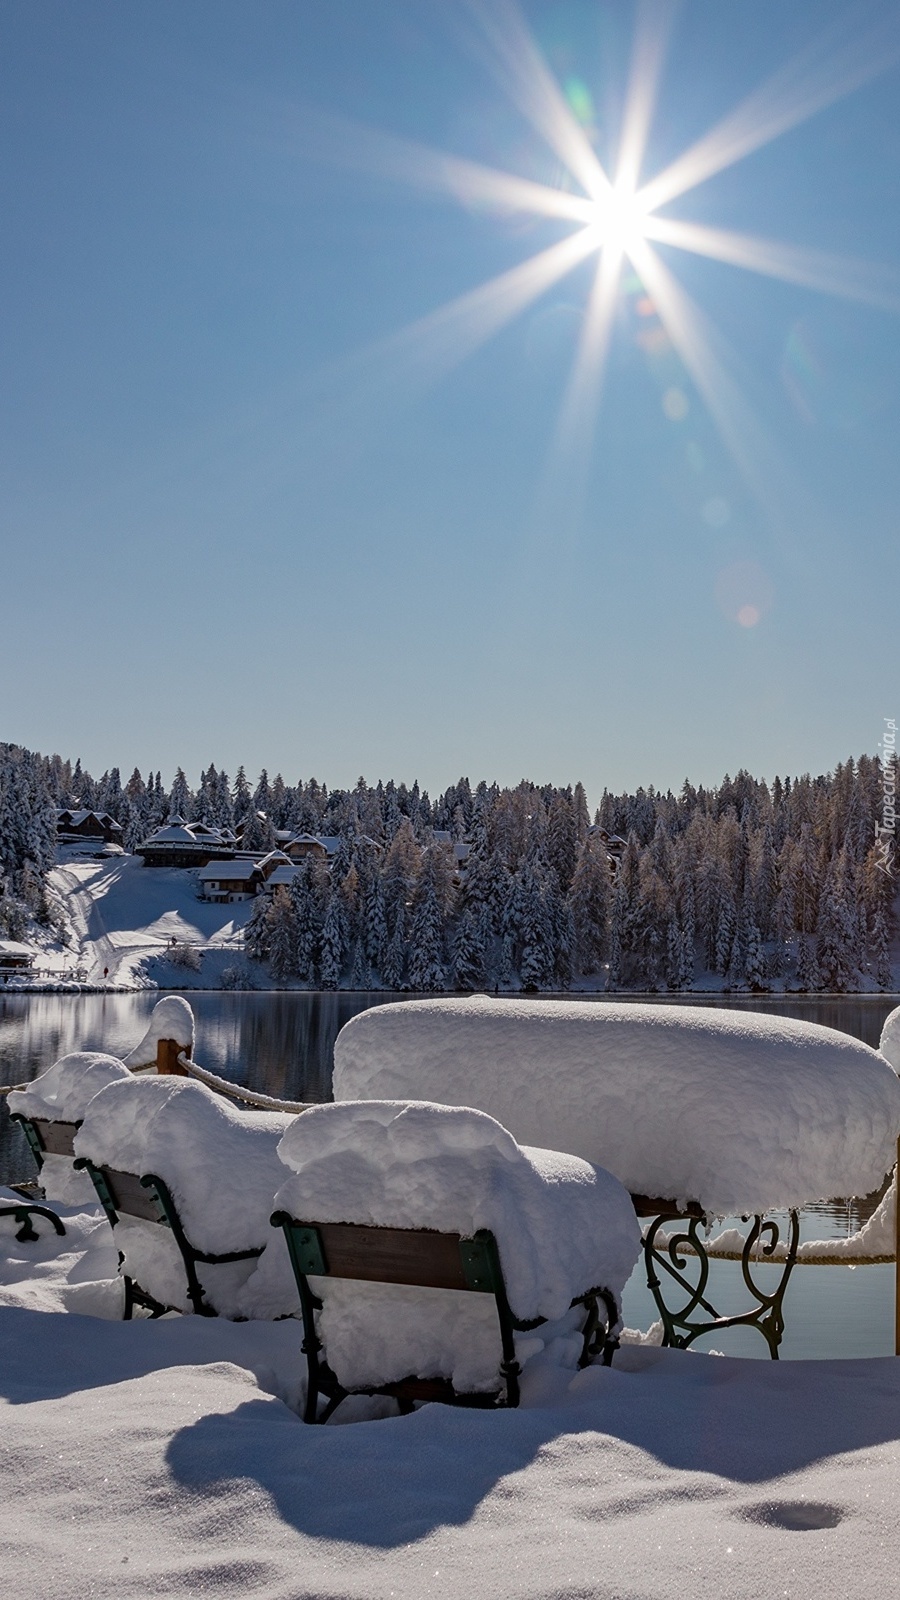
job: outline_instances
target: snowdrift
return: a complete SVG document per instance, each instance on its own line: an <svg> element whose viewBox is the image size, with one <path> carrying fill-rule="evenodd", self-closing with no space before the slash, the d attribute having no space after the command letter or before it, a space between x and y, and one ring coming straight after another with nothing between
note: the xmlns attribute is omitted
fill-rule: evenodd
<svg viewBox="0 0 900 1600"><path fill-rule="evenodd" d="M292 1173L279 1189L275 1203L299 1219L403 1228L423 1227L470 1237L480 1228L490 1228L497 1238L511 1307L518 1319L545 1317L549 1323L517 1341L520 1361L552 1347L554 1358L574 1366L580 1353L583 1308L569 1314L570 1302L592 1287L607 1287L618 1301L640 1251L640 1234L628 1192L608 1172L570 1155L520 1146L493 1118L474 1110L419 1103L372 1101L318 1107L298 1117L282 1138L278 1155ZM501 1345L493 1297L326 1279L316 1281L325 1303L321 1324L328 1358L344 1384L390 1382L411 1374L451 1377L458 1388L496 1388ZM268 1252L241 1300L246 1313L274 1315L297 1304L294 1290L285 1304L285 1253Z"/></svg>
<svg viewBox="0 0 900 1600"><path fill-rule="evenodd" d="M786 1018L711 1008L474 997L407 1002L373 1008L350 1019L335 1041L335 1100L417 1098L476 1107L496 1118L521 1142L561 1149L607 1168L632 1192L684 1201L697 1200L713 1215L750 1213L872 1191L894 1164L900 1123L900 1082L884 1055L835 1030Z"/></svg>

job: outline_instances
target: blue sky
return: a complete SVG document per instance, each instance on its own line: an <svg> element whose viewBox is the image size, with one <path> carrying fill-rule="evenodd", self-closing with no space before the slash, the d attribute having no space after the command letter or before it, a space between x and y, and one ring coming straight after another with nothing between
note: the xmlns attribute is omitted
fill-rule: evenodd
<svg viewBox="0 0 900 1600"><path fill-rule="evenodd" d="M400 180L386 169L383 133L560 187L562 165L492 71L491 47L465 3L400 0L20 3L0 2L0 290L3 373L0 498L6 710L3 737L104 767L246 766L339 785L391 776L438 790L458 777L586 783L592 804L609 788L711 782L743 765L760 775L825 770L850 753L875 752L885 716L897 716L900 303L900 16L891 5L765 0L748 7L688 0L674 13L641 175L650 179L774 74L782 105L812 76L833 102L663 207L660 214L870 263L875 270L833 268L839 282L863 284L863 300L835 296L658 243L656 250L720 335L738 408L725 432L634 270L621 270L596 427L561 454L553 446L597 264L592 254L464 360L455 324L444 343L398 332L580 227ZM638 11L623 0L532 0L521 15L602 162L615 163ZM667 8L650 3L640 37L654 41Z"/></svg>

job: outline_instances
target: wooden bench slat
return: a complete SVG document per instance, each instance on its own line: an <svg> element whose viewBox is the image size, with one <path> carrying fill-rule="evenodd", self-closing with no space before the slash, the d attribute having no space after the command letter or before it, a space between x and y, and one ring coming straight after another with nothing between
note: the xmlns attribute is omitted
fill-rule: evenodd
<svg viewBox="0 0 900 1600"><path fill-rule="evenodd" d="M705 1215L699 1202L691 1201L683 1205L671 1199L652 1197L632 1192L631 1199L637 1217L662 1217L668 1219L695 1217L699 1220L704 1220Z"/></svg>
<svg viewBox="0 0 900 1600"><path fill-rule="evenodd" d="M462 1266L459 1235L346 1224L326 1224L317 1225L329 1275L361 1281L399 1283L413 1286L465 1290L469 1287Z"/></svg>
<svg viewBox="0 0 900 1600"><path fill-rule="evenodd" d="M74 1138L80 1126L80 1123L31 1118L31 1124L36 1131L42 1150L48 1154L74 1156Z"/></svg>
<svg viewBox="0 0 900 1600"><path fill-rule="evenodd" d="M99 1169L106 1183L116 1211L138 1219L159 1223L163 1220L152 1190L142 1186L140 1178L134 1174L104 1166Z"/></svg>

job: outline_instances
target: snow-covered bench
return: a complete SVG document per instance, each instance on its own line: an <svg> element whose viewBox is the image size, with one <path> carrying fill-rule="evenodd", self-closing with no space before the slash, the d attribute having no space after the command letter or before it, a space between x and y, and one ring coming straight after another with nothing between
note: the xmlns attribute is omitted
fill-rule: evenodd
<svg viewBox="0 0 900 1600"><path fill-rule="evenodd" d="M300 1297L308 1368L306 1421L325 1421L348 1394L391 1395L407 1408L424 1398L471 1405L518 1404L521 1361L550 1347L574 1366L611 1353L620 1322L621 1293L640 1251L640 1235L628 1194L608 1172L559 1152L523 1148L493 1119L475 1110L430 1104L371 1101L316 1107L297 1119L282 1139L278 1155L293 1172L278 1192L272 1223L284 1231ZM257 1296L265 1293L266 1268L260 1266ZM245 1300L252 1300L256 1285L249 1280ZM328 1402L318 1415L320 1393Z"/></svg>
<svg viewBox="0 0 900 1600"><path fill-rule="evenodd" d="M240 1316L240 1292L269 1239L269 1216L283 1172L276 1153L278 1142L293 1120L289 1115L242 1111L200 1084L178 1077L129 1078L109 1085L91 1099L75 1139L75 1166L87 1172L116 1235L126 1287L126 1317L134 1302L146 1304L156 1313L168 1309L211 1315Z"/></svg>
<svg viewBox="0 0 900 1600"><path fill-rule="evenodd" d="M90 1183L83 1176L73 1173L74 1141L87 1107L96 1094L113 1082L130 1079L129 1070L121 1059L100 1052L72 1052L61 1058L26 1088L13 1091L8 1098L11 1120L21 1126L36 1162L45 1198L61 1204L77 1204L95 1199Z"/></svg>
<svg viewBox="0 0 900 1600"><path fill-rule="evenodd" d="M653 1218L644 1245L649 1278L670 1344L687 1344L712 1325L750 1321L763 1332L775 1357L781 1333L781 1302L797 1248L796 1208L819 1199L872 1192L894 1164L900 1123L900 1084L893 1066L900 1051L900 1011L887 1020L880 1052L834 1030L781 1017L713 1008L470 997L399 1003L362 1012L342 1028L335 1045L335 1100L409 1096L477 1107L499 1120L519 1140L571 1152L610 1170L632 1194L639 1214ZM760 1291L749 1314L720 1320L705 1301L702 1226L708 1217L752 1216L743 1265L746 1278L759 1247L763 1260L778 1240L766 1212L783 1209L793 1213L785 1268L777 1289ZM664 1216L689 1219L679 1236L701 1258L700 1299L683 1277L685 1255L660 1237ZM668 1311L659 1272L688 1291L686 1309Z"/></svg>

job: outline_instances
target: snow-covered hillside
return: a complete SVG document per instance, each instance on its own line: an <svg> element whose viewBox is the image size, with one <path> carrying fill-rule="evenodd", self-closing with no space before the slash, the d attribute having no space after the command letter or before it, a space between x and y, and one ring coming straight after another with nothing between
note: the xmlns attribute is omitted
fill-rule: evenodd
<svg viewBox="0 0 900 1600"><path fill-rule="evenodd" d="M145 869L137 856L120 856L100 861L71 855L50 871L50 890L59 896L70 933L70 945L40 951L40 966L66 974L80 968L88 985L105 981L111 986L130 988L158 985L218 987L225 967L242 959L243 931L251 903L220 904L198 900L196 872L180 869ZM187 947L200 957L199 972L170 959L177 947Z"/></svg>

